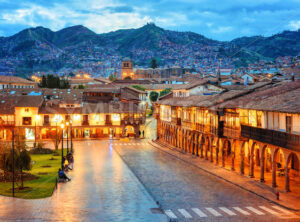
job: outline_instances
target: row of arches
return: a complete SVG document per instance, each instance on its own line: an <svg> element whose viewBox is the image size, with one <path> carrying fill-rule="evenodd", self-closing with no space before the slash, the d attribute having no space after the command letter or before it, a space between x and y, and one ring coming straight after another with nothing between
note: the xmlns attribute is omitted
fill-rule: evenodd
<svg viewBox="0 0 300 222"><path fill-rule="evenodd" d="M159 122L158 125L157 135L160 140L179 148L184 152L190 153L194 155L198 156L223 167L234 171L238 171L240 174L255 178L275 188L288 192L292 191L300 195L300 185L299 167L300 153L279 147L278 147L252 140L240 140L225 138L220 138L214 135L202 133L194 130L186 129L182 127L163 122Z"/></svg>

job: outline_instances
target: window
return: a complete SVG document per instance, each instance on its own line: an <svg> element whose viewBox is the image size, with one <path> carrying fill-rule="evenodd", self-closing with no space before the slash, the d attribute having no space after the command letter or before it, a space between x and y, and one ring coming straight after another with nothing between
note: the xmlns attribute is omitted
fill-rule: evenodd
<svg viewBox="0 0 300 222"><path fill-rule="evenodd" d="M44 124L49 124L49 115L45 115L44 118Z"/></svg>
<svg viewBox="0 0 300 222"><path fill-rule="evenodd" d="M66 115L65 118L66 123L68 121L70 121L70 115Z"/></svg>
<svg viewBox="0 0 300 222"><path fill-rule="evenodd" d="M286 116L286 131L287 133L291 133L292 131L292 117L290 116Z"/></svg>
<svg viewBox="0 0 300 222"><path fill-rule="evenodd" d="M32 120L31 122L31 117L23 117L23 125L31 125L31 124Z"/></svg>

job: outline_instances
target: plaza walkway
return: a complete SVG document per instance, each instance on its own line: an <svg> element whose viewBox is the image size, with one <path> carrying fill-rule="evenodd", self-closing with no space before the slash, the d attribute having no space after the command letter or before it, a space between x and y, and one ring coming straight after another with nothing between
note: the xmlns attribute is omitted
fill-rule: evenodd
<svg viewBox="0 0 300 222"><path fill-rule="evenodd" d="M167 217L162 214L153 214L150 209L158 207L141 184L118 155L112 148L108 141L78 141L74 143L75 149L74 157L75 161L74 170L68 174L72 179L70 183L59 184L58 189L51 198L36 200L13 199L8 197L0 197L0 220L53 221L99 221L103 222L124 221L167 221Z"/></svg>

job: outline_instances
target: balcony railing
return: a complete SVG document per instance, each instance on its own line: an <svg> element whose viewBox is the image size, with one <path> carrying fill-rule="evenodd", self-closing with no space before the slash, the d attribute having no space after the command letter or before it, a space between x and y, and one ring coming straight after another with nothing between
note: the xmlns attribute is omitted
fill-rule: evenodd
<svg viewBox="0 0 300 222"><path fill-rule="evenodd" d="M154 113L154 118L159 119L160 118L160 114L158 113Z"/></svg>
<svg viewBox="0 0 300 222"><path fill-rule="evenodd" d="M44 121L43 126L50 126L50 122L45 122Z"/></svg>
<svg viewBox="0 0 300 222"><path fill-rule="evenodd" d="M89 126L89 121L82 121L82 126Z"/></svg>
<svg viewBox="0 0 300 222"><path fill-rule="evenodd" d="M132 125L137 124L135 125L144 124L145 122L145 117L138 118L128 117L130 118L125 118L121 120L121 124L126 125Z"/></svg>
<svg viewBox="0 0 300 222"><path fill-rule="evenodd" d="M239 128L234 128L224 127L223 133L223 137L224 136L228 138L234 139L238 139L241 138L241 129Z"/></svg>
<svg viewBox="0 0 300 222"><path fill-rule="evenodd" d="M300 135L293 134L267 129L259 128L245 125L241 125L241 135L244 137L260 141L261 142L268 143L273 145L291 149L296 150L300 150Z"/></svg>
<svg viewBox="0 0 300 222"><path fill-rule="evenodd" d="M193 123L188 121L182 121L181 124L183 127L190 128L192 129L193 127Z"/></svg>
<svg viewBox="0 0 300 222"><path fill-rule="evenodd" d="M110 120L106 120L105 123L106 126L112 126L112 121Z"/></svg>
<svg viewBox="0 0 300 222"><path fill-rule="evenodd" d="M181 126L181 118L177 118L177 123L175 123L179 126Z"/></svg>
<svg viewBox="0 0 300 222"><path fill-rule="evenodd" d="M4 120L0 121L0 126L3 127L12 127L16 124L15 123L14 121L2 121Z"/></svg>

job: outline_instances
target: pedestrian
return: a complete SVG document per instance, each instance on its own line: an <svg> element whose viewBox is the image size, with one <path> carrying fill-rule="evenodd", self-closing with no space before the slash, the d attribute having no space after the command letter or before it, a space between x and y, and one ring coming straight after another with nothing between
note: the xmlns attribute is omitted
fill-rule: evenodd
<svg viewBox="0 0 300 222"><path fill-rule="evenodd" d="M144 139L144 130L142 131L143 137Z"/></svg>
<svg viewBox="0 0 300 222"><path fill-rule="evenodd" d="M58 171L59 180L60 179L64 179L62 180L70 181L71 179L67 177L63 170L60 168Z"/></svg>
<svg viewBox="0 0 300 222"><path fill-rule="evenodd" d="M70 169L73 170L74 164L74 159L72 154L70 157L69 166L70 164Z"/></svg>
<svg viewBox="0 0 300 222"><path fill-rule="evenodd" d="M141 131L139 129L139 138L141 135Z"/></svg>

